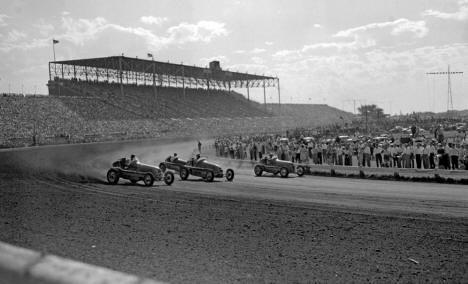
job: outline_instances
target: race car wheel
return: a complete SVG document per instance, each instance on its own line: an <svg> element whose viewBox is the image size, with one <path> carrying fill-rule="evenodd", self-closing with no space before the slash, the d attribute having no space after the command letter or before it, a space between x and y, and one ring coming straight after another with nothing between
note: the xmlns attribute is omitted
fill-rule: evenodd
<svg viewBox="0 0 468 284"><path fill-rule="evenodd" d="M164 181L166 185L171 185L174 181L174 174L171 172L169 171L165 173L164 177Z"/></svg>
<svg viewBox="0 0 468 284"><path fill-rule="evenodd" d="M227 169L226 174L226 180L228 181L232 181L234 178L234 171L231 169Z"/></svg>
<svg viewBox="0 0 468 284"><path fill-rule="evenodd" d="M262 170L261 166L257 165L256 167L255 165L254 172L256 176L261 176L263 172L263 168Z"/></svg>
<svg viewBox="0 0 468 284"><path fill-rule="evenodd" d="M117 172L118 171L116 171L112 169L108 171L107 176L107 180L109 184L117 184L119 180L119 176Z"/></svg>
<svg viewBox="0 0 468 284"><path fill-rule="evenodd" d="M305 171L304 172L304 168L302 166L298 166L296 170L297 174L299 177L303 176Z"/></svg>
<svg viewBox="0 0 468 284"><path fill-rule="evenodd" d="M187 180L189 176L189 173L187 169L186 168L182 168L180 171L180 178L183 180Z"/></svg>
<svg viewBox="0 0 468 284"><path fill-rule="evenodd" d="M281 177L286 178L288 177L289 173L288 169L284 167L280 169L280 173Z"/></svg>
<svg viewBox="0 0 468 284"><path fill-rule="evenodd" d="M208 171L206 174L205 179L206 182L212 182L214 179L214 173L212 171Z"/></svg>
<svg viewBox="0 0 468 284"><path fill-rule="evenodd" d="M163 173L164 172L166 171L166 167L164 163L160 163L159 166L159 167Z"/></svg>
<svg viewBox="0 0 468 284"><path fill-rule="evenodd" d="M143 178L144 184L147 186L152 186L154 182L154 179L152 175L150 174L146 174Z"/></svg>

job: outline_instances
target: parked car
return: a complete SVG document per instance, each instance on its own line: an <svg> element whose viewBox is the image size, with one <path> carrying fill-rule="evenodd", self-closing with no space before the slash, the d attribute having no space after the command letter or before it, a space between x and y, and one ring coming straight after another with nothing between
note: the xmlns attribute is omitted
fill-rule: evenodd
<svg viewBox="0 0 468 284"><path fill-rule="evenodd" d="M273 173L275 176L279 173L281 177L286 178L291 173L295 173L299 176L303 176L305 172L305 167L301 165L295 166L292 162L288 161L280 160L275 156L271 157L263 157L254 167L254 172L256 176L261 176L263 172Z"/></svg>
<svg viewBox="0 0 468 284"><path fill-rule="evenodd" d="M163 180L165 184L170 185L174 182L174 174L168 171L164 173L161 169L156 166L146 164L138 162L133 163L129 163L128 159L122 158L113 163L111 168L107 171L107 181L111 184L117 184L120 178L130 180L131 183L135 184L139 181L143 181L146 186L152 186L155 181L159 181Z"/></svg>

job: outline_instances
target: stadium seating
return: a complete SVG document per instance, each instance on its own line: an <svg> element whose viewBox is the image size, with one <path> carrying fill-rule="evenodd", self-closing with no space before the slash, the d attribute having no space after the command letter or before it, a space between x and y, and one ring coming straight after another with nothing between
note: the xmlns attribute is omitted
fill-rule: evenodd
<svg viewBox="0 0 468 284"><path fill-rule="evenodd" d="M152 86L123 85L123 95L118 84L113 84L82 82L66 80L60 80L57 82L50 82L50 84L55 84L61 88L55 88L55 92L51 92L52 95L60 97L73 97L80 96L91 97L102 101L108 104L108 108L111 108L110 112L115 112L115 108L123 109L142 118L154 119L171 118L230 117L263 116L272 116L267 112L257 103L253 103L247 100L240 95L235 95L235 93L222 90L215 90L195 89L185 88L185 94L183 89L171 87L156 87L156 91ZM87 118L87 109L80 114Z"/></svg>
<svg viewBox="0 0 468 284"><path fill-rule="evenodd" d="M339 121L339 117L349 114L325 105L281 105L281 116L274 105L269 105L269 110L265 111L264 107L258 103L249 101L240 94L223 90L185 89L170 87L157 87L155 94L153 86L124 85L122 94L119 84L88 82L72 80L58 80L49 82L49 96L0 95L0 130L0 147L9 147L39 144L69 143L179 136L207 136L237 133L242 134L275 132L304 125L310 126Z"/></svg>

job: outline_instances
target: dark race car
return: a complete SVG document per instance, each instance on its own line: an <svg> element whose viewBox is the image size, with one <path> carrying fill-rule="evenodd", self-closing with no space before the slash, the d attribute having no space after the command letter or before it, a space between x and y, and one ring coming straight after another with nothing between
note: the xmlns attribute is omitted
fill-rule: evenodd
<svg viewBox="0 0 468 284"><path fill-rule="evenodd" d="M110 184L117 184L120 178L130 180L134 184L141 180L143 181L146 186L152 186L154 183L154 181L159 181L163 180L167 185L171 185L174 180L174 174L168 171L164 173L161 169L155 166L145 164L138 162L129 164L127 158L122 158L112 164L112 168L108 170L107 175L107 179Z"/></svg>
<svg viewBox="0 0 468 284"><path fill-rule="evenodd" d="M160 163L159 166L160 169L164 172L168 169L172 170L178 173L180 173L180 169L187 164L187 161L182 159L177 158L179 157L174 158L173 156L169 156L165 161Z"/></svg>
<svg viewBox="0 0 468 284"><path fill-rule="evenodd" d="M206 161L206 158L191 159L187 161L178 158L172 160L169 156L166 161L160 164L161 169L170 169L178 172L182 180L187 180L190 175L201 177L207 182L212 182L216 178L221 178L225 177L227 181L232 181L234 178L234 171L231 169L227 169L225 174L220 166L214 163Z"/></svg>
<svg viewBox="0 0 468 284"><path fill-rule="evenodd" d="M303 176L305 172L305 167L301 165L295 166L292 162L280 160L276 156L272 157L263 157L254 167L254 172L256 176L261 176L263 172L273 173L275 176L279 173L281 177L286 178L291 173L295 173L299 176Z"/></svg>

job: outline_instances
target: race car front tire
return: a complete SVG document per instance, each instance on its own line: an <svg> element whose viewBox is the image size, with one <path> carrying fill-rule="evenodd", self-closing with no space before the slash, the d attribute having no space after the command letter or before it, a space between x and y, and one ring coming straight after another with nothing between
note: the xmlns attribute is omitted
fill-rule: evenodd
<svg viewBox="0 0 468 284"><path fill-rule="evenodd" d="M225 177L226 175L226 180L228 181L232 181L234 178L234 171L231 169L227 169L226 172Z"/></svg>
<svg viewBox="0 0 468 284"><path fill-rule="evenodd" d="M150 174L145 174L145 176L143 178L144 184L147 186L152 186L154 183L154 179L152 175Z"/></svg>
<svg viewBox="0 0 468 284"><path fill-rule="evenodd" d="M289 170L285 167L282 167L280 170L280 174L282 178L287 178L289 174Z"/></svg>
<svg viewBox="0 0 468 284"><path fill-rule="evenodd" d="M166 185L171 185L174 181L174 174L171 172L169 171L164 174L164 181Z"/></svg>
<svg viewBox="0 0 468 284"><path fill-rule="evenodd" d="M183 180L187 180L189 176L189 173L187 168L182 168L180 171L180 178Z"/></svg>
<svg viewBox="0 0 468 284"><path fill-rule="evenodd" d="M117 171L112 169L110 169L107 173L107 180L109 184L117 184L119 180L119 175Z"/></svg>
<svg viewBox="0 0 468 284"><path fill-rule="evenodd" d="M205 179L206 182L213 182L214 178L214 173L212 171L208 171L206 174Z"/></svg>
<svg viewBox="0 0 468 284"><path fill-rule="evenodd" d="M261 176L263 172L263 170L261 166L257 165L256 167L255 165L254 172L256 176Z"/></svg>
<svg viewBox="0 0 468 284"><path fill-rule="evenodd" d="M305 171L304 168L305 167L299 166L298 166L296 170L296 172L299 177L303 176Z"/></svg>

